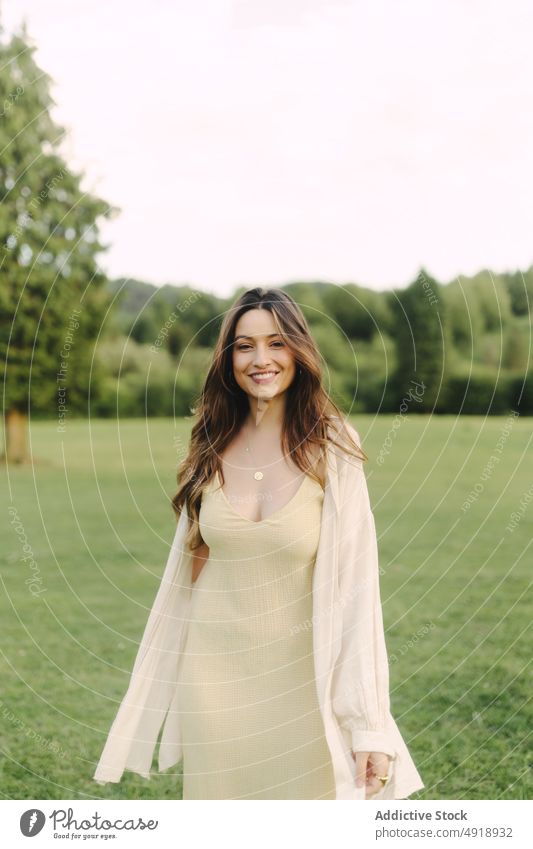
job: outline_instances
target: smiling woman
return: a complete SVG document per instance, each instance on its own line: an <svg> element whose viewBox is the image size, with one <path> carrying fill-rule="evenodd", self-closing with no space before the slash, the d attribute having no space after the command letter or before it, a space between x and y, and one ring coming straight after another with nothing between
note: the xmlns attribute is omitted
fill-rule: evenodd
<svg viewBox="0 0 533 849"><path fill-rule="evenodd" d="M380 608L375 530L362 467L365 456L356 433L323 390L319 353L298 305L283 291L256 288L242 294L225 317L198 405L188 454L178 471L179 489L172 502L179 520L175 543L184 549L181 558L172 553L147 625L129 688L96 772L96 780L118 780L124 767L146 774L160 727L164 720L159 759L162 770L183 759L183 799L330 799L403 798L423 785L389 711L387 656Z"/></svg>

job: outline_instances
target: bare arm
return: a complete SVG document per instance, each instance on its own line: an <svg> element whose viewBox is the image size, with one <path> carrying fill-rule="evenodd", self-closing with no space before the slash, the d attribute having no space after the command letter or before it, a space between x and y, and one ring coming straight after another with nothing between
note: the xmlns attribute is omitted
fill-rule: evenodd
<svg viewBox="0 0 533 849"><path fill-rule="evenodd" d="M192 582L194 583L198 577L205 563L209 557L209 548L205 542L193 551L192 572Z"/></svg>

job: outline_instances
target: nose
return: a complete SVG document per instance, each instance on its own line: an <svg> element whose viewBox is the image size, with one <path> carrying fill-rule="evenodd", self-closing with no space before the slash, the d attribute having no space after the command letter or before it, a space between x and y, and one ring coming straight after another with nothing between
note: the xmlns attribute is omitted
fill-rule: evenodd
<svg viewBox="0 0 533 849"><path fill-rule="evenodd" d="M263 370L268 365L270 365L270 361L268 357L268 348L258 345L256 349L256 356L254 360L254 367Z"/></svg>

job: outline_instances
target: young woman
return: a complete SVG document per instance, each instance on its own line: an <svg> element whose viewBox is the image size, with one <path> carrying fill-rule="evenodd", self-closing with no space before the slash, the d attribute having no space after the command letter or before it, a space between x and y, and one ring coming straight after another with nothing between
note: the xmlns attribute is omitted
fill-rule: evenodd
<svg viewBox="0 0 533 849"><path fill-rule="evenodd" d="M157 736L164 724L159 753L160 770L183 760L183 799L333 799L404 798L424 786L390 712L388 670L380 600L375 529L362 464L366 458L355 432L323 389L319 354L299 306L282 290L255 288L242 294L226 315L198 404L188 454L178 470L179 489L172 502L179 522L162 583L149 618L128 691L115 720L94 777L98 782L118 781L126 768L148 777Z"/></svg>

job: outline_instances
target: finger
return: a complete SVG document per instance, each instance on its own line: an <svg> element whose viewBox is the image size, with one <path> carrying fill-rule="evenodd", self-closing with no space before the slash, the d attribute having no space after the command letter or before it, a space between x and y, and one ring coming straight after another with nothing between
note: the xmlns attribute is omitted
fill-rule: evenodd
<svg viewBox="0 0 533 849"><path fill-rule="evenodd" d="M388 775L391 759L388 755L378 752L371 752L369 760L371 764L373 772L377 775L384 776Z"/></svg>
<svg viewBox="0 0 533 849"><path fill-rule="evenodd" d="M355 755L356 770L355 779L356 786L361 787L365 787L367 776L368 760L370 753L368 752L356 752Z"/></svg>
<svg viewBox="0 0 533 849"><path fill-rule="evenodd" d="M383 789L381 781L377 779L375 775L372 775L367 782L366 789L366 794L367 798L371 797L375 795Z"/></svg>
<svg viewBox="0 0 533 849"><path fill-rule="evenodd" d="M368 762L371 766L370 780L367 784L367 794L374 795L385 787L379 779L378 776L384 777L389 775L391 759L388 755L378 752L372 752L370 754Z"/></svg>

